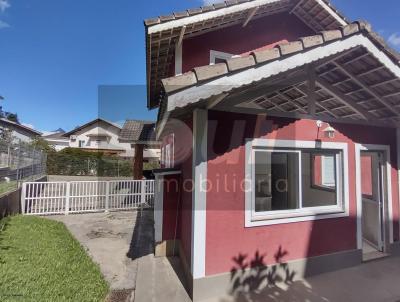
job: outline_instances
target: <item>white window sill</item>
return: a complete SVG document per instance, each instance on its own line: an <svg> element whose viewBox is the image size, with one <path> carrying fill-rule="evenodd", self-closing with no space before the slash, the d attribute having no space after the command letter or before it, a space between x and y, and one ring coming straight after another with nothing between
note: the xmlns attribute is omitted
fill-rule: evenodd
<svg viewBox="0 0 400 302"><path fill-rule="evenodd" d="M281 211L267 214L265 213L256 213L246 212L246 216L251 216L250 219L246 219L245 227L253 227L262 226L291 223L317 220L337 218L348 217L349 213L338 207L334 207L335 209L329 206L329 209L317 211L292 211L289 213L286 211ZM284 213L278 213L280 212L286 212Z"/></svg>

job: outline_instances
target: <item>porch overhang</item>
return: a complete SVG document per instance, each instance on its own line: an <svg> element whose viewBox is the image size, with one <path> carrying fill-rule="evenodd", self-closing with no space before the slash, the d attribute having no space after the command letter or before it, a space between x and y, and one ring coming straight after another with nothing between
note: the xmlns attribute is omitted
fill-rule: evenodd
<svg viewBox="0 0 400 302"><path fill-rule="evenodd" d="M319 35L302 39L276 48L253 53L249 56L230 59L225 63L196 68L192 72L162 81L167 94L164 115L173 115L193 106L219 110L258 114L265 113L296 117L306 117L353 122L364 122L397 127L400 121L400 69L398 55L386 47L366 23L357 22L338 30L324 32Z"/></svg>

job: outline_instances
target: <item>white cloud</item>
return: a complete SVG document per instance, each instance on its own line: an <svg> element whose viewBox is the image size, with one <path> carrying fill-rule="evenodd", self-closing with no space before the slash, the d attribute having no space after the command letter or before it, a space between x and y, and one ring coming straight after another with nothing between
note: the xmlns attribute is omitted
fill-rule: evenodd
<svg viewBox="0 0 400 302"><path fill-rule="evenodd" d="M9 24L5 22L0 20L0 29L2 29L10 27L10 25Z"/></svg>
<svg viewBox="0 0 400 302"><path fill-rule="evenodd" d="M223 1L224 0L203 0L203 4L206 5L210 5L215 3L219 3Z"/></svg>
<svg viewBox="0 0 400 302"><path fill-rule="evenodd" d="M11 6L8 0L0 0L0 11L3 12L8 8Z"/></svg>
<svg viewBox="0 0 400 302"><path fill-rule="evenodd" d="M388 42L394 46L400 46L400 33L393 33L389 38Z"/></svg>

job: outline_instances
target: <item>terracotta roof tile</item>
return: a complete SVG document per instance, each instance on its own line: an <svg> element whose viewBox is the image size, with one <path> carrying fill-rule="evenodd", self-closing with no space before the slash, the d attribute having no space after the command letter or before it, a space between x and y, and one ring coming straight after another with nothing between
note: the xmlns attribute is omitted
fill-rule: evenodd
<svg viewBox="0 0 400 302"><path fill-rule="evenodd" d="M167 78L162 80L163 85L167 93L196 84L197 80L195 73L191 72L189 72L184 74L173 77Z"/></svg>
<svg viewBox="0 0 400 302"><path fill-rule="evenodd" d="M303 50L303 45L301 41L294 41L296 42L291 42L287 43L279 44L275 47L280 50L281 55L286 55L290 54Z"/></svg>
<svg viewBox="0 0 400 302"><path fill-rule="evenodd" d="M119 136L120 141L135 142L152 142L156 141L155 126L155 122L148 121L132 120L127 120L124 124Z"/></svg>
<svg viewBox="0 0 400 302"><path fill-rule="evenodd" d="M304 37L300 39L302 41L303 45L304 48L308 48L313 47L320 45L324 43L324 39L322 35L320 33L319 35Z"/></svg>
<svg viewBox="0 0 400 302"><path fill-rule="evenodd" d="M196 75L198 81L202 81L219 76L226 74L228 71L228 69L225 63L220 63L218 64L210 65L194 68L194 71Z"/></svg>
<svg viewBox="0 0 400 302"><path fill-rule="evenodd" d="M240 70L255 65L255 59L251 54L250 56L238 57L228 59L226 63L230 72Z"/></svg>
<svg viewBox="0 0 400 302"><path fill-rule="evenodd" d="M257 64L263 63L269 61L276 59L280 57L280 52L278 48L274 48L270 49L266 49L252 52L251 54L254 56Z"/></svg>

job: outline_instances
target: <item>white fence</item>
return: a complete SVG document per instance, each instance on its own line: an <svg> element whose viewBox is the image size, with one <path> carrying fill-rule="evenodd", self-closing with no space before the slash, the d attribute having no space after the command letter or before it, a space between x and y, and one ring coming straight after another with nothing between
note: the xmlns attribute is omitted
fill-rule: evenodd
<svg viewBox="0 0 400 302"><path fill-rule="evenodd" d="M29 215L47 215L77 213L95 212L136 209L142 207L152 207L154 199L154 180L114 180L112 181L82 181L60 182L27 182L23 184L22 190L21 207L24 214Z"/></svg>

